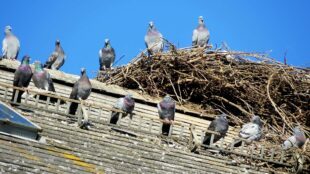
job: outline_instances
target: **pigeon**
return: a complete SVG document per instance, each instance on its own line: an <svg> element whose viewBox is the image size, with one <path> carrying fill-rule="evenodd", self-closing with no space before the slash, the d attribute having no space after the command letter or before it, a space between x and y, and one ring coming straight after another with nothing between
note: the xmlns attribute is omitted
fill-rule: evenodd
<svg viewBox="0 0 310 174"><path fill-rule="evenodd" d="M23 88L27 88L31 80L32 75L32 71L31 68L29 64L30 58L29 56L25 55L22 59L21 64L16 70L14 76L13 86ZM16 103L20 103L21 102L21 98L23 93L23 91L19 91L17 98ZM14 88L11 101L14 102L14 99L17 91Z"/></svg>
<svg viewBox="0 0 310 174"><path fill-rule="evenodd" d="M122 117L124 117L130 114L130 119L132 119L133 113L132 113L134 109L135 105L135 103L134 99L133 99L131 94L129 94L122 98L119 98L113 107L117 109L119 109L123 111ZM117 122L119 118L119 112L112 111L110 122L112 124L117 124Z"/></svg>
<svg viewBox="0 0 310 174"><path fill-rule="evenodd" d="M51 78L49 73L45 70L43 68L42 64L38 61L37 61L33 64L35 64L34 72L32 78L34 84L37 88L42 89L47 91L56 92L54 87L53 82Z"/></svg>
<svg viewBox="0 0 310 174"><path fill-rule="evenodd" d="M108 68L112 67L113 64L115 60L115 52L113 47L111 47L110 41L109 39L105 39L105 44L104 48L100 49L99 52L99 58L100 70L106 70Z"/></svg>
<svg viewBox="0 0 310 174"><path fill-rule="evenodd" d="M17 37L12 33L12 29L11 26L6 26L5 29L5 38L3 39L2 46L2 57L5 58L13 60L16 60L18 56L20 48L20 43Z"/></svg>
<svg viewBox="0 0 310 174"><path fill-rule="evenodd" d="M43 69L43 66L40 61L36 61L34 64L35 66L32 78L34 85L38 88L43 90L52 92L56 93L53 82L50 75L47 71ZM58 99L56 98L50 97L50 102L52 103L56 103ZM39 99L42 100L47 100L47 97L42 95L40 95ZM64 104L65 102L62 100L60 100L60 104Z"/></svg>
<svg viewBox="0 0 310 174"><path fill-rule="evenodd" d="M86 69L82 68L81 70L81 74L80 78L74 85L72 91L70 95L70 99L79 100L79 99L86 100L89 96L91 92L92 86L88 77L86 74ZM72 102L69 109L69 114L75 115L76 111L78 107L78 104Z"/></svg>
<svg viewBox="0 0 310 174"><path fill-rule="evenodd" d="M208 128L208 130L213 131L220 133L220 135L214 135L213 143L215 143L222 138L225 137L228 130L228 121L226 117L226 114L222 114L218 116L211 122L211 123ZM210 145L211 137L212 134L207 132L206 132L203 140L203 144L206 145Z"/></svg>
<svg viewBox="0 0 310 174"><path fill-rule="evenodd" d="M170 125L173 123L175 115L175 103L172 98L168 95L166 95L163 100L159 103L157 105L159 116L162 121L163 121L162 130L162 134L164 135L168 135L170 130Z"/></svg>
<svg viewBox="0 0 310 174"><path fill-rule="evenodd" d="M290 149L292 147L296 147L300 148L305 144L306 140L306 138L304 132L297 127L296 126L293 130L293 136L289 137L282 145L282 148L285 150Z"/></svg>
<svg viewBox="0 0 310 174"><path fill-rule="evenodd" d="M254 115L251 121L251 122L248 123L242 126L242 128L239 133L239 137L240 137L249 141L248 143L250 143L254 141L259 141L262 136L262 130L263 124L259 116ZM238 140L236 141L235 141L233 146L236 147L237 147L241 146L242 140Z"/></svg>
<svg viewBox="0 0 310 174"><path fill-rule="evenodd" d="M203 47L207 45L209 41L210 35L209 31L206 27L204 23L204 20L202 16L199 16L198 20L198 24L197 28L193 30L192 41L192 45L195 46L199 46Z"/></svg>
<svg viewBox="0 0 310 174"><path fill-rule="evenodd" d="M163 38L162 34L158 31L154 25L153 21L149 22L149 25L147 33L145 36L145 42L149 55L151 55L155 53L161 52L163 51L164 41L163 43Z"/></svg>
<svg viewBox="0 0 310 174"><path fill-rule="evenodd" d="M60 44L60 41L58 40L56 40L55 45L55 49L54 51L48 59L44 65L44 69L45 68L56 70L59 70L64 63L66 58L65 52L64 51Z"/></svg>

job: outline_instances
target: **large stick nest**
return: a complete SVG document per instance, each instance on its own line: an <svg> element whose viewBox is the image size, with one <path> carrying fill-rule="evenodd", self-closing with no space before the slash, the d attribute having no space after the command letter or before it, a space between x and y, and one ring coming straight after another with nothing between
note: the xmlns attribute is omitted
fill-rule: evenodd
<svg viewBox="0 0 310 174"><path fill-rule="evenodd" d="M282 64L267 58L263 55L238 52L216 51L206 50L203 48L193 48L191 49L172 49L168 52L156 54L149 57L142 54L133 62L125 66L114 69L109 73L109 79L105 73L98 76L97 79L108 84L115 84L126 88L139 90L152 96L163 96L167 94L172 95L179 104L194 103L199 104L206 113L215 114L220 110L231 116L230 122L234 123L239 125L249 120L253 114L261 116L266 123L272 126L274 130L281 132L285 129L289 130L296 125L301 125L304 130L309 131L310 119L309 101L310 97L310 70L291 67ZM256 61L251 61L248 57L256 57Z"/></svg>

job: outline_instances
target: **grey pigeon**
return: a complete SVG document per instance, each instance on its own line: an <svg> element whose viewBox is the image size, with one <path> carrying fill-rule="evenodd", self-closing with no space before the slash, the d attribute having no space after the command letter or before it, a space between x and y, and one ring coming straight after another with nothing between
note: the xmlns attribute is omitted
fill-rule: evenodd
<svg viewBox="0 0 310 174"><path fill-rule="evenodd" d="M72 91L70 95L70 99L79 100L79 99L86 100L89 96L91 92L92 86L88 77L86 73L86 69L82 68L81 70L81 74L80 78L74 85ZM69 110L69 114L75 115L76 111L78 107L78 104L76 103L71 103Z"/></svg>
<svg viewBox="0 0 310 174"><path fill-rule="evenodd" d="M195 46L206 46L208 44L210 36L209 30L206 27L204 23L204 20L202 16L199 16L198 20L198 24L197 28L193 30L192 41L192 45Z"/></svg>
<svg viewBox="0 0 310 174"><path fill-rule="evenodd" d="M10 26L6 26L5 29L5 38L3 39L2 46L2 57L5 58L9 59L16 60L18 56L20 48L20 43L18 39L12 32L12 28Z"/></svg>
<svg viewBox="0 0 310 174"><path fill-rule="evenodd" d="M211 123L208 128L208 130L213 131L220 133L220 135L214 135L213 143L215 143L222 138L225 137L228 130L228 121L226 117L226 114L222 114L218 116L211 122ZM211 137L212 134L207 132L206 131L205 136L203 142L204 145L210 145Z"/></svg>
<svg viewBox="0 0 310 174"><path fill-rule="evenodd" d="M35 64L34 72L32 77L34 84L37 88L42 89L47 91L56 92L54 87L53 82L51 78L49 73L45 70L43 68L42 64L38 61L36 61Z"/></svg>
<svg viewBox="0 0 310 174"><path fill-rule="evenodd" d="M32 71L30 66L29 65L30 57L26 55L22 58L21 64L16 70L14 76L13 86L23 88L27 88L31 80L32 75ZM19 91L17 98L16 103L20 103L21 101L21 97L23 93L23 91ZM17 91L14 88L11 101L14 102L14 99Z"/></svg>
<svg viewBox="0 0 310 174"><path fill-rule="evenodd" d="M296 126L293 130L293 136L289 137L282 145L282 148L286 150L287 149L291 148L292 147L296 147L300 148L304 145L306 141L306 137L303 131L301 130L297 127Z"/></svg>
<svg viewBox="0 0 310 174"><path fill-rule="evenodd" d="M158 31L154 25L153 21L149 22L149 26L147 32L147 34L145 36L145 43L148 50L149 55L151 55L155 53L161 52L163 51L164 41L163 43L163 38L162 34Z"/></svg>
<svg viewBox="0 0 310 174"><path fill-rule="evenodd" d="M122 114L122 117L128 116L126 115L130 114L130 119L132 119L133 111L135 106L135 102L131 94L129 94L122 98L119 98L113 107L117 109L119 109L126 113ZM117 124L117 122L119 119L119 112L112 111L112 113L110 121L111 124Z"/></svg>
<svg viewBox="0 0 310 174"><path fill-rule="evenodd" d="M262 136L262 128L263 124L259 116L254 115L251 121L251 122L248 123L242 126L242 128L239 133L239 137L240 137L247 140L251 143L253 141L259 141ZM241 140L238 140L234 142L234 147L238 147L240 146L242 142Z"/></svg>
<svg viewBox="0 0 310 174"><path fill-rule="evenodd" d="M172 98L168 95L166 95L163 100L159 103L157 105L159 116L162 121L163 121L162 132L163 135L168 135L170 130L170 126L174 120L175 114L175 103Z"/></svg>
<svg viewBox="0 0 310 174"><path fill-rule="evenodd" d="M105 39L105 44L104 48L100 49L99 52L99 58L100 70L106 70L108 68L112 67L113 64L115 60L115 52L113 47L111 47L110 41L109 39Z"/></svg>
<svg viewBox="0 0 310 174"><path fill-rule="evenodd" d="M56 40L55 45L55 49L54 51L48 59L44 65L44 67L49 69L58 70L62 67L65 61L66 56L64 51L60 44L60 41L58 40Z"/></svg>
<svg viewBox="0 0 310 174"><path fill-rule="evenodd" d="M44 70L42 65L40 61L36 61L35 64L35 66L32 78L34 84L37 88L48 91L52 92L56 92L54 86L53 82L49 73L45 70ZM55 98L51 97L50 100L51 103L55 103L57 102L57 98ZM47 100L47 97L42 95L40 95L39 99L42 100ZM60 104L64 104L65 102L62 100L60 100Z"/></svg>

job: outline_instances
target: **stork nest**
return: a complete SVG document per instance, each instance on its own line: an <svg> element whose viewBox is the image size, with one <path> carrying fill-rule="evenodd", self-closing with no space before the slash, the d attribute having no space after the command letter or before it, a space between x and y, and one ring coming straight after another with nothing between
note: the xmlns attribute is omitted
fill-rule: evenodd
<svg viewBox="0 0 310 174"><path fill-rule="evenodd" d="M206 113L217 114L220 109L231 117L230 122L240 125L249 121L253 114L258 115L277 132L282 132L300 124L308 135L310 122L310 112L309 108L310 98L310 69L304 69L288 66L268 58L263 54L259 54L240 52L232 52L217 50L207 50L203 48L177 49L173 48L169 51L153 55L149 57L143 54L141 54L132 62L126 66L116 68L110 71L108 76L106 72L98 75L97 80L105 83L118 85L126 88L139 90L150 95L159 97L169 94L181 105L192 102L200 105Z"/></svg>

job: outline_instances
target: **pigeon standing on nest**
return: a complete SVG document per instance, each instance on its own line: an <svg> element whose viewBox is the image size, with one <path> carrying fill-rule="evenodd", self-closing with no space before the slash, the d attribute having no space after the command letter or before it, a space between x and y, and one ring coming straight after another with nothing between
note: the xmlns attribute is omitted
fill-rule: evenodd
<svg viewBox="0 0 310 174"><path fill-rule="evenodd" d="M203 47L207 46L207 45L209 41L210 35L209 31L206 27L204 23L204 20L202 16L199 16L198 20L198 24L197 28L193 30L192 41L192 45L194 46L198 46Z"/></svg>
<svg viewBox="0 0 310 174"><path fill-rule="evenodd" d="M222 138L225 137L228 130L228 121L226 117L226 114L222 114L218 116L211 122L211 123L208 128L208 130L217 132L221 135L214 135L213 143L215 143ZM203 142L204 145L210 145L211 137L212 134L207 132L206 131L205 136Z"/></svg>
<svg viewBox="0 0 310 174"><path fill-rule="evenodd" d="M175 103L172 98L168 95L166 95L162 101L157 105L159 116L163 123L162 128L162 133L163 135L167 135L169 134L171 123L172 125L174 120L175 114Z"/></svg>
<svg viewBox="0 0 310 174"><path fill-rule="evenodd" d="M72 91L70 95L70 99L79 100L79 99L84 100L86 100L89 96L91 92L92 86L88 77L86 73L86 69L82 68L81 70L81 74L80 78L74 85ZM78 107L78 103L72 102L69 109L69 114L75 115L76 111Z"/></svg>
<svg viewBox="0 0 310 174"><path fill-rule="evenodd" d="M133 113L132 113L134 109L135 105L135 103L134 99L133 99L131 94L129 94L122 98L119 98L113 107L121 110L126 113L124 113L122 114L122 118L128 116L126 115L130 114L130 119L132 119ZM119 112L112 111L110 122L112 124L117 124L117 123L119 119Z"/></svg>
<svg viewBox="0 0 310 174"><path fill-rule="evenodd" d="M249 141L246 143L250 143L254 141L258 141L261 139L262 135L262 130L263 124L259 116L254 115L251 121L251 122L248 123L242 126L242 128L239 133L239 137L240 137ZM242 142L241 140L236 140L238 141L234 142L234 147L238 147L240 146Z"/></svg>
<svg viewBox="0 0 310 174"><path fill-rule="evenodd" d="M286 150L287 149L294 147L296 147L300 148L305 144L306 140L306 138L304 132L299 129L301 128L295 127L293 130L293 136L289 137L282 145L282 148Z"/></svg>
<svg viewBox="0 0 310 174"><path fill-rule="evenodd" d="M154 53L162 52L163 50L164 43L162 34L158 31L154 25L153 21L149 22L149 26L147 32L147 34L145 36L145 42L149 55L156 54Z"/></svg>
<svg viewBox="0 0 310 174"><path fill-rule="evenodd" d="M100 49L99 52L99 59L100 69L101 71L111 68L115 60L115 51L113 47L111 46L110 41L109 39L105 39L105 44L104 48Z"/></svg>
<svg viewBox="0 0 310 174"><path fill-rule="evenodd" d="M11 26L6 26L5 29L5 38L3 39L2 46L2 57L5 58L13 60L16 60L18 56L20 48L20 43L17 37L12 33L12 29Z"/></svg>
<svg viewBox="0 0 310 174"><path fill-rule="evenodd" d="M24 56L21 62L21 64L16 70L14 76L13 85L14 87L27 88L31 80L32 74L32 72L31 68L29 64L30 60L30 57L26 55L27 56ZM16 103L20 103L21 102L21 98L23 93L23 91L19 91L17 98ZM14 102L14 99L16 95L16 89L14 89L11 101Z"/></svg>
<svg viewBox="0 0 310 174"><path fill-rule="evenodd" d="M44 65L44 67L49 69L58 70L62 67L65 61L66 56L64 51L60 44L60 41L58 40L56 40L55 45L55 49L54 51L48 59Z"/></svg>

